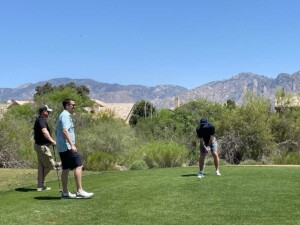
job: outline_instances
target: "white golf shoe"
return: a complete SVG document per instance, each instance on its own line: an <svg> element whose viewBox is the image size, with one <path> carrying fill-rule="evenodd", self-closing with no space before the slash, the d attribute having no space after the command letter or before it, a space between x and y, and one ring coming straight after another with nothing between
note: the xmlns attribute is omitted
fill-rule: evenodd
<svg viewBox="0 0 300 225"><path fill-rule="evenodd" d="M220 172L217 170L215 174L217 175L215 176L221 176Z"/></svg>
<svg viewBox="0 0 300 225"><path fill-rule="evenodd" d="M203 178L204 176L203 172L199 172L197 176L199 179Z"/></svg>
<svg viewBox="0 0 300 225"><path fill-rule="evenodd" d="M76 194L72 194L71 192L67 192L67 193L62 192L61 198L64 199L69 199L76 198Z"/></svg>
<svg viewBox="0 0 300 225"><path fill-rule="evenodd" d="M91 198L94 194L95 193L90 193L82 190L81 192L76 192L76 198Z"/></svg>
<svg viewBox="0 0 300 225"><path fill-rule="evenodd" d="M48 191L52 189L50 187L42 186L44 187L39 187L38 186L37 191L46 191L44 190Z"/></svg>

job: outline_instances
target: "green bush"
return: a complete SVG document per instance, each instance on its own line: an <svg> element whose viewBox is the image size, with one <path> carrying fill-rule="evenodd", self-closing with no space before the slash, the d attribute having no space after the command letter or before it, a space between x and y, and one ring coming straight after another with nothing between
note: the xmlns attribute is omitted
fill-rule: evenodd
<svg viewBox="0 0 300 225"><path fill-rule="evenodd" d="M15 116L7 113L0 121L0 167L9 168L25 168L32 167L36 165L36 155L33 149L32 133L32 129L33 125L29 127L27 121L21 118L16 119Z"/></svg>
<svg viewBox="0 0 300 225"><path fill-rule="evenodd" d="M89 154L96 152L104 152L109 153L116 156L119 165L123 165L123 161L125 160L122 153L127 151L136 146L137 141L133 131L128 125L121 121L113 119L114 120L104 120L97 118L90 120L85 118L82 116L74 118L76 129L75 127L76 137L76 142L80 150L82 155L83 161L87 158Z"/></svg>
<svg viewBox="0 0 300 225"><path fill-rule="evenodd" d="M300 153L298 152L293 152L289 153L285 156L278 156L273 158L273 160L275 164L279 164L284 165L284 164L289 165L300 165Z"/></svg>
<svg viewBox="0 0 300 225"><path fill-rule="evenodd" d="M156 141L145 145L144 147L145 155L144 159L149 168L154 168L158 167L162 168L169 167L178 167L182 165L186 160L187 156L187 151L186 147L177 143L172 141L167 143L165 143Z"/></svg>
<svg viewBox="0 0 300 225"><path fill-rule="evenodd" d="M85 168L88 170L99 171L105 171L112 170L114 169L114 165L116 161L116 159L114 155L108 153L102 152L97 152L95 153L89 154L88 158L87 156L86 164Z"/></svg>
<svg viewBox="0 0 300 225"><path fill-rule="evenodd" d="M32 104L26 103L28 104L21 105L17 105L13 107L7 111L8 113L7 114L15 116L15 118L22 119L23 119L31 123L34 123L35 119L37 115L35 111L35 106Z"/></svg>
<svg viewBox="0 0 300 225"><path fill-rule="evenodd" d="M134 161L130 167L130 170L137 170L148 169L148 167L147 163L143 160L136 160L138 161Z"/></svg>
<svg viewBox="0 0 300 225"><path fill-rule="evenodd" d="M247 159L252 159L256 161L260 161L265 157L270 156L276 144L275 144L269 120L271 119L270 105L269 102L261 97L256 96L252 93L248 93L245 98L243 105L231 111L231 112L220 124L223 136L220 139L220 157L225 159L227 162L237 164Z"/></svg>
<svg viewBox="0 0 300 225"><path fill-rule="evenodd" d="M141 145L145 145L141 142L141 143L136 142L131 148L118 154L118 164L126 166L128 168L134 167L136 166L132 164L140 164L143 160L145 164L145 162L143 158L145 154L143 149ZM147 164L146 165L148 168Z"/></svg>

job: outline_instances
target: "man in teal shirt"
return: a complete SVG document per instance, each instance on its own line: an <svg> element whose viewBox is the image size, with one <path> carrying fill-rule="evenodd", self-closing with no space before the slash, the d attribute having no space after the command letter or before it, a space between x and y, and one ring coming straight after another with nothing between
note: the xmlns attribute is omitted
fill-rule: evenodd
<svg viewBox="0 0 300 225"><path fill-rule="evenodd" d="M68 98L62 102L64 109L60 115L58 119L56 128L57 150L60 156L62 164L62 173L61 177L63 190L62 191L62 198L89 198L93 196L93 193L89 193L83 190L81 181L82 175L82 164L80 154L79 154L75 145L75 139L74 124L71 116L75 109L75 101ZM76 194L73 194L68 191L68 176L70 170L74 170L74 175L76 183L77 190Z"/></svg>

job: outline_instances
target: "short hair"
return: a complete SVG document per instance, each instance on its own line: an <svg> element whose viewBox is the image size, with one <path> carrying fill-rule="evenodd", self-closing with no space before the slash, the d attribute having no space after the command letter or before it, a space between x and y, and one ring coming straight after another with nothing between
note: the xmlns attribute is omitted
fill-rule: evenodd
<svg viewBox="0 0 300 225"><path fill-rule="evenodd" d="M62 103L63 107L66 108L66 105L70 103L72 101L74 101L70 98L67 98L63 100Z"/></svg>

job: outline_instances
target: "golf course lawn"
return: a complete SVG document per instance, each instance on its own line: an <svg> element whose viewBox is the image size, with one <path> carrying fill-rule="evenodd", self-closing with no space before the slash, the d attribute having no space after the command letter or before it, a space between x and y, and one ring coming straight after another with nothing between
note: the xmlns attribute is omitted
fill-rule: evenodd
<svg viewBox="0 0 300 225"><path fill-rule="evenodd" d="M7 225L27 224L32 225L46 225L50 224L79 225L101 224L106 225L141 225L145 224L152 225L177 224L192 225L201 224L218 225L247 224L256 225L261 224L272 225L276 224L285 225L289 224L293 225L300 224L300 167L273 167L221 166L222 177L215 176L213 167L207 167L205 171L205 177L199 180L196 175L198 171L197 167L158 169L118 172L104 172L100 173L84 172L83 183L85 190L95 192L93 199L60 199L59 188L56 173L51 171L47 184L52 190L39 192L35 192L35 170L18 170L0 169L0 224ZM75 187L75 183L73 179L69 188L72 192Z"/></svg>

